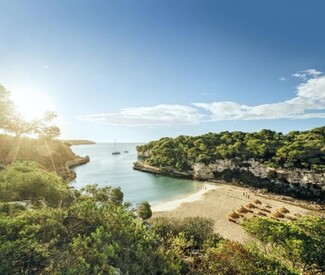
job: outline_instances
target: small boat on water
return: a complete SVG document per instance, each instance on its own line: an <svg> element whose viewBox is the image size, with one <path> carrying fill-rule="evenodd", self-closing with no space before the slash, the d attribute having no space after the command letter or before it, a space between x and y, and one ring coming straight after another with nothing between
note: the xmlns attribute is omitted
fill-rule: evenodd
<svg viewBox="0 0 325 275"><path fill-rule="evenodd" d="M129 153L129 151L127 150L125 150L124 153Z"/></svg>
<svg viewBox="0 0 325 275"><path fill-rule="evenodd" d="M116 146L116 140L115 138L114 145L114 152L113 150L112 155L119 155L120 153L121 152L117 151Z"/></svg>

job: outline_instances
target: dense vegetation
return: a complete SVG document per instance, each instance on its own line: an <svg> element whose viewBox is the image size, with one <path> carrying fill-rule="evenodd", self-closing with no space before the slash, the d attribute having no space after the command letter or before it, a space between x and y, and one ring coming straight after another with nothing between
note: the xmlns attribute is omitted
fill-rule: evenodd
<svg viewBox="0 0 325 275"><path fill-rule="evenodd" d="M324 274L325 270L325 219L311 216L305 216L307 217L302 217L295 221L287 223L269 219L261 218L246 220L244 226L247 232L251 234L258 239L264 244L264 249L267 253L271 253L279 259L285 259L288 264L294 269L299 269L305 272Z"/></svg>
<svg viewBox="0 0 325 275"><path fill-rule="evenodd" d="M244 246L238 243L226 240L214 233L212 220L200 217L180 219L170 218L154 218L149 221L145 220L151 216L150 206L146 201L135 208L123 201L123 194L119 188L104 187L99 189L97 185L88 185L79 192L68 188L66 184L54 174L41 169L36 163L19 162L11 165L0 173L1 200L0 205L0 274L297 274L302 271L312 274L324 272L325 252L325 220L315 217L303 217L287 223L258 218L248 220L243 224L247 231L262 242L258 245ZM33 207L27 211L21 204L10 201L30 198ZM39 203L40 198L44 203Z"/></svg>
<svg viewBox="0 0 325 275"><path fill-rule="evenodd" d="M325 171L325 126L306 131L292 131L285 135L280 132L268 130L264 130L252 133L234 132L209 133L204 135L194 137L188 136L180 136L176 138L163 138L157 141L153 141L137 147L138 153L143 154L150 151L149 157L145 161L150 165L160 167L173 167L180 171L184 171L191 170L192 163L202 162L208 164L217 159L231 159L239 163L245 161L253 159L272 167L299 168L303 168L321 171Z"/></svg>
<svg viewBox="0 0 325 275"><path fill-rule="evenodd" d="M4 202L29 200L34 204L43 204L55 207L66 205L73 201L75 195L69 188L65 181L54 172L50 173L43 169L35 162L15 162L6 169L0 172L0 201Z"/></svg>
<svg viewBox="0 0 325 275"><path fill-rule="evenodd" d="M0 165L5 166L17 160L26 161L34 161L38 163L44 167L48 170L55 171L59 168L63 166L69 161L76 159L76 155L72 152L69 145L57 140L34 139L26 137L21 137L17 138L7 135L0 135Z"/></svg>

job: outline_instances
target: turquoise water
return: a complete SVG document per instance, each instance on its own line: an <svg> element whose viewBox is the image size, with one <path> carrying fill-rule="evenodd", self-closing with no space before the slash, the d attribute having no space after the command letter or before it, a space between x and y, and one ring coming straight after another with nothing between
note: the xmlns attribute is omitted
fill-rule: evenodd
<svg viewBox="0 0 325 275"><path fill-rule="evenodd" d="M77 167L74 169L77 174L77 178L71 185L78 189L88 184L96 183L100 186L110 185L115 187L120 186L124 194L124 200L135 204L145 200L149 201L152 204L170 200L182 195L198 190L203 183L196 181L177 179L140 172L132 169L133 162L137 160L136 147L137 144L131 143L117 144L117 149L122 153L119 155L111 155L115 144L107 143L97 143L99 144L71 146L72 150L77 154L81 156L89 155L91 161L85 165ZM123 153L126 149L130 153Z"/></svg>

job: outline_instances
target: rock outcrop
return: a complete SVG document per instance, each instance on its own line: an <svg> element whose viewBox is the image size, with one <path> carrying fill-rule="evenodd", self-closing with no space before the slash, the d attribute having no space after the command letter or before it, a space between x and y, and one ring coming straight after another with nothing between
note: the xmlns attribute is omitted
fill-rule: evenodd
<svg viewBox="0 0 325 275"><path fill-rule="evenodd" d="M69 181L71 181L75 179L76 177L76 172L71 169L73 168L88 163L90 160L89 156L82 157L78 156L77 157L77 158L73 160L67 162L65 166L63 167L61 167L56 171L58 175Z"/></svg>
<svg viewBox="0 0 325 275"><path fill-rule="evenodd" d="M285 192L292 192L298 195L300 194L304 197L314 197L325 201L325 173L312 171L305 169L300 169L272 168L253 160L241 163L231 160L217 160L209 165L202 163L196 163L192 166L193 170L193 178L200 180L225 179L225 174L233 180L239 180L239 181L249 185L255 182L255 187L260 187L270 189L271 191L276 190L282 190Z"/></svg>
<svg viewBox="0 0 325 275"><path fill-rule="evenodd" d="M134 170L138 170L144 172L163 175L168 176L179 178L186 178L190 179L193 177L192 173L188 172L181 172L171 167L163 168L159 168L152 166L148 165L141 161L135 161L133 167Z"/></svg>
<svg viewBox="0 0 325 275"><path fill-rule="evenodd" d="M134 169L157 174L161 174L176 177L190 178L198 180L219 180L232 181L254 187L266 189L272 192L288 195L300 198L311 199L315 199L319 201L325 201L325 173L312 171L305 169L297 169L275 168L269 167L257 161L252 160L244 162L236 160L216 160L211 164L195 163L192 166L192 170L184 172L178 172L174 167L163 168L159 168L148 165L142 162L134 162ZM141 159L150 156L149 150L141 154Z"/></svg>

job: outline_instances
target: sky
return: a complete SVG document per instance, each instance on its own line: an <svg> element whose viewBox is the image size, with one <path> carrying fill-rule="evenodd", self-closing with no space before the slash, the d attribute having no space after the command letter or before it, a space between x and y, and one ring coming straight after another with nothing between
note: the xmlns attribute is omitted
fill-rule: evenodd
<svg viewBox="0 0 325 275"><path fill-rule="evenodd" d="M97 141L143 142L167 136L188 135L198 135L209 132L232 131L258 131L265 128L283 132L294 130L305 130L325 125L325 38L324 34L325 18L325 2L321 0L306 1L292 0L281 1L239 0L136 0L47 0L0 0L0 84L10 91L13 99L24 115L29 119L48 110L55 111L58 115L57 123L62 131L62 139L89 139Z"/></svg>

